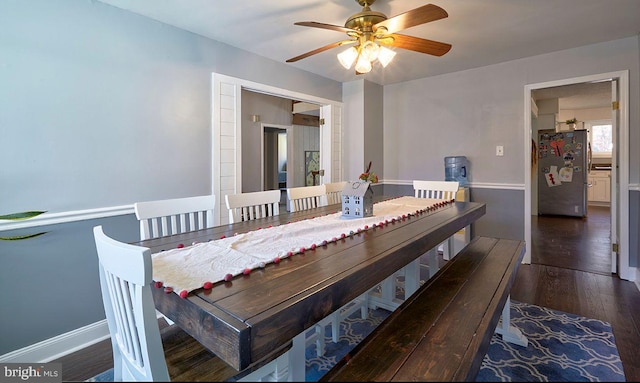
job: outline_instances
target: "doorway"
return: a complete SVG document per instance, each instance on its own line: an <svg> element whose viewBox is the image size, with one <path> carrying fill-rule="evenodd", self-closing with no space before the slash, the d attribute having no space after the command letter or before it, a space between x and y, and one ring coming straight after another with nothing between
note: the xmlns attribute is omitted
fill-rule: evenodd
<svg viewBox="0 0 640 383"><path fill-rule="evenodd" d="M600 178L594 180L593 176L596 172L602 177L609 177L612 160L611 111L612 89L611 80L573 84L532 90L532 101L537 107L537 113L532 116L533 155L532 168L532 222L531 263L609 275L613 269L610 255L611 243L611 223L610 204L609 191L601 193L604 183ZM595 121L601 122L608 121L609 135L594 135L593 128ZM562 182L549 182L547 176L558 178L559 174L565 176ZM608 153L602 152L605 145ZM610 170L596 170L606 167ZM600 193L592 193L597 188ZM562 147L555 145L562 142Z"/></svg>
<svg viewBox="0 0 640 383"><path fill-rule="evenodd" d="M629 232L628 209L629 203L627 193L620 193L620 190L628 190L628 140L624 139L628 134L628 71L623 71L530 85L525 86L525 175L525 239L528 243L533 245L532 230L538 228L538 222L533 219L537 214L535 184L532 169L532 162L539 153L532 146L537 131L536 120L532 116L536 115L535 111L534 92L549 88L588 83L609 82L612 90L611 94L614 107L611 112L611 117L613 121L613 147L611 181L611 202L610 239L611 243L617 245L617 252L612 248L604 254L609 253L611 260L611 273L617 272L622 279L632 280L631 270L629 266L629 257L628 248ZM524 262L532 263L532 246L528 247ZM557 239L562 240L564 234L558 233ZM576 251L584 254L584 251Z"/></svg>
<svg viewBox="0 0 640 383"><path fill-rule="evenodd" d="M273 190L278 189L283 190L287 188L287 129L276 127L269 125L265 125L263 129L263 190Z"/></svg>
<svg viewBox="0 0 640 383"><path fill-rule="evenodd" d="M216 198L217 212L214 216L214 225L228 224L228 216L224 200L224 195L243 192L243 167L261 170L254 163L243 164L242 157L243 121L249 123L253 113L242 115L242 91L245 90L313 103L320 106L320 118L324 123L319 127L321 169L325 170L321 182L332 182L340 179L342 166L341 136L343 115L341 102L326 99L216 73L212 73L212 141L211 192ZM258 187L262 187L261 177L257 174ZM292 159L288 158L288 170ZM257 136L262 137L262 128ZM256 148L255 154L262 148Z"/></svg>

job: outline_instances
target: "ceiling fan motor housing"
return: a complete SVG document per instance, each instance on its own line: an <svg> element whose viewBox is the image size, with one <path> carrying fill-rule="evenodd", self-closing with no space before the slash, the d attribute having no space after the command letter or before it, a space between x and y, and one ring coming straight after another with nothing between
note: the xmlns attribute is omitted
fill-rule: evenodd
<svg viewBox="0 0 640 383"><path fill-rule="evenodd" d="M345 23L345 27L359 31L364 33L369 32L373 32L372 27L376 24L383 21L387 20L387 16L382 13L378 12L372 11L367 7L360 12L353 15L349 17Z"/></svg>

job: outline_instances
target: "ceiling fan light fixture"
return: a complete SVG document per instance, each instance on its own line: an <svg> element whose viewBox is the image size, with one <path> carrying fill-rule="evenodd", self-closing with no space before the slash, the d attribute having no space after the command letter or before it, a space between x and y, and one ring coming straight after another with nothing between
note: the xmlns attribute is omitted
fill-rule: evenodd
<svg viewBox="0 0 640 383"><path fill-rule="evenodd" d="M360 55L356 63L355 70L359 73L363 73L361 74L367 73L371 71L372 67L371 61L368 60L361 55Z"/></svg>
<svg viewBox="0 0 640 383"><path fill-rule="evenodd" d="M356 0L363 10L349 17L343 26L312 21L296 22L295 25L310 27L346 33L349 39L331 43L286 60L289 64L328 50L348 44L356 45L337 55L338 60L345 69L350 69L355 65L356 75L371 72L374 61L378 60L383 67L388 66L397 52L386 47L406 49L411 51L438 56L446 54L452 48L451 44L396 33L397 32L448 17L448 13L439 6L432 4L427 4L389 18L385 14L371 10L370 6L376 0Z"/></svg>
<svg viewBox="0 0 640 383"><path fill-rule="evenodd" d="M372 41L367 41L362 45L361 50L361 54L365 59L369 61L373 61L377 59L380 50L380 46Z"/></svg>
<svg viewBox="0 0 640 383"><path fill-rule="evenodd" d="M358 56L358 50L354 47L350 47L350 48L342 52L337 55L338 59L342 66L346 69L350 69L353 64Z"/></svg>
<svg viewBox="0 0 640 383"><path fill-rule="evenodd" d="M396 52L388 48L381 46L379 52L378 57L378 61L383 65L381 66L386 67L392 60L396 54Z"/></svg>

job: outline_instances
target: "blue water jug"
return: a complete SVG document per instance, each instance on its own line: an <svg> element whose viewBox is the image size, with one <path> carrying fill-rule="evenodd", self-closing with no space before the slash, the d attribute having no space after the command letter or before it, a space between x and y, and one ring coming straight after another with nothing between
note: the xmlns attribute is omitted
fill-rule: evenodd
<svg viewBox="0 0 640 383"><path fill-rule="evenodd" d="M450 156L444 158L445 166L445 181L458 181L460 187L466 186L468 182L467 177L467 168L468 164L466 156Z"/></svg>

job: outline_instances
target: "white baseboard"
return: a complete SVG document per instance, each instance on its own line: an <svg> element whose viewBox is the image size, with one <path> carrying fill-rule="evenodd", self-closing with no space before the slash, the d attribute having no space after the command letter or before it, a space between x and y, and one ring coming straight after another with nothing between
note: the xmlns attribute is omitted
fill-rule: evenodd
<svg viewBox="0 0 640 383"><path fill-rule="evenodd" d="M71 353L82 349L110 337L109 331L106 319L100 321L71 331L0 356L0 363L46 363Z"/></svg>

